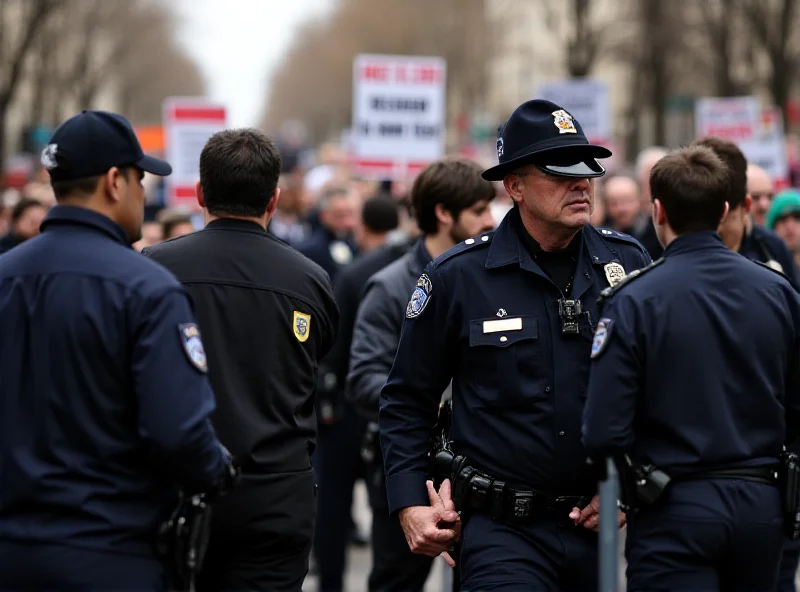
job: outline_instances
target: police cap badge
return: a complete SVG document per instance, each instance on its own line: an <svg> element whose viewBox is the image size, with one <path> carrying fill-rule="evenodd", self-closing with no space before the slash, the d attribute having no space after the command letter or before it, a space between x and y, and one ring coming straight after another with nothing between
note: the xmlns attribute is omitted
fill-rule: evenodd
<svg viewBox="0 0 800 592"><path fill-rule="evenodd" d="M178 328L183 348L190 362L201 372L206 373L208 369L206 355L198 327L195 323L178 324Z"/></svg>
<svg viewBox="0 0 800 592"><path fill-rule="evenodd" d="M604 350L612 331L613 323L613 319L601 318L598 322L592 344L590 358L597 358Z"/></svg>
<svg viewBox="0 0 800 592"><path fill-rule="evenodd" d="M410 319L420 316L424 311L430 300L433 288L431 280L426 274L422 274L418 281L407 307L406 317Z"/></svg>

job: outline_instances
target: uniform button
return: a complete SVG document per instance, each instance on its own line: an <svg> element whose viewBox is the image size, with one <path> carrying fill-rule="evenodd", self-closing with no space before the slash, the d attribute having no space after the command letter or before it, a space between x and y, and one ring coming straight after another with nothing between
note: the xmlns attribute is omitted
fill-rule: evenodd
<svg viewBox="0 0 800 592"><path fill-rule="evenodd" d="M474 244L475 240L472 238L470 238L465 240L465 244L469 245Z"/></svg>
<svg viewBox="0 0 800 592"><path fill-rule="evenodd" d="M560 431L559 434L560 437L564 437L565 436L565 432L564 431Z"/></svg>
<svg viewBox="0 0 800 592"><path fill-rule="evenodd" d="M507 337L505 336L501 336L500 339L501 342L505 342L507 341Z"/></svg>
<svg viewBox="0 0 800 592"><path fill-rule="evenodd" d="M584 275L586 278L590 278L590 274L587 272L585 272Z"/></svg>
<svg viewBox="0 0 800 592"><path fill-rule="evenodd" d="M489 236L482 236L481 239L483 242L487 242L489 240L488 237Z"/></svg>
<svg viewBox="0 0 800 592"><path fill-rule="evenodd" d="M549 386L546 386L544 391L549 393L551 389Z"/></svg>

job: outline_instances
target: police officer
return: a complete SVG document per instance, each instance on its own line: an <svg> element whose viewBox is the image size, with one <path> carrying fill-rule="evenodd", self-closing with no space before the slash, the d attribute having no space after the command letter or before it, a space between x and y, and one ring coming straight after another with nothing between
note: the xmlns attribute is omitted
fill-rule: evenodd
<svg viewBox="0 0 800 592"><path fill-rule="evenodd" d="M596 481L585 466L585 454L580 441L580 423L588 377L590 346L597 318L595 303L600 291L650 260L637 240L610 230L598 230L589 225L594 200L592 179L606 172L596 159L611 156L606 148L589 144L578 122L565 110L546 100L531 100L518 107L500 131L497 146L499 164L483 173L485 180L502 180L515 205L495 231L464 240L429 264L419 278L408 306L395 361L381 395L379 420L385 467L389 512L397 512L407 540L414 552L434 556L446 551L459 533L449 502L462 512L460 567L462 590L533 590L544 589L597 590L597 541L591 512L579 513L596 492ZM453 379L452 449L460 459L436 499L426 487L430 427L435 424L441 393Z"/></svg>
<svg viewBox="0 0 800 592"><path fill-rule="evenodd" d="M198 590L241 590L299 591L307 573L316 506L315 486L310 459L316 440L314 401L319 360L329 351L336 337L338 313L327 274L318 266L265 230L280 198L277 183L282 162L273 141L255 129L221 131L210 138L201 152L197 190L198 204L205 209L205 229L145 249L144 253L166 267L184 284L196 306L198 322L207 340L210 380L216 391L219 405L212 419L223 443L243 465L240 487L215 506L205 566L197 581Z"/></svg>
<svg viewBox="0 0 800 592"><path fill-rule="evenodd" d="M582 434L587 452L595 458L627 454L642 476L640 511L629 515L626 552L628 590L727 590L770 591L775 587L783 540L780 493L773 480L783 445L797 434L800 405L800 298L784 276L727 250L715 229L728 210L728 168L708 147L694 146L667 155L652 168L650 183L656 227L665 250L663 258L608 291L592 347L592 366Z"/></svg>
<svg viewBox="0 0 800 592"><path fill-rule="evenodd" d="M84 111L63 123L55 132L41 159L49 172L57 203L42 223L42 234L0 257L0 491L0 589L99 589L166 590L165 571L155 554L153 545L159 526L175 506L175 485L189 493L213 490L225 480L226 456L207 419L216 405L206 376L207 368L203 344L185 291L167 271L130 249L139 234L144 212L143 174L170 175L169 164L144 155L129 122L120 115L98 111Z"/></svg>
<svg viewBox="0 0 800 592"><path fill-rule="evenodd" d="M448 159L432 163L415 178L410 195L414 214L422 235L407 254L369 278L354 326L347 394L366 418L373 422L378 420L379 396L391 368L396 353L409 293L428 263L458 243L478 233L491 231L495 225L489 205L495 194L494 184L481 178L481 168L475 163L462 159ZM382 463L378 462L373 466L368 484L373 513L372 527L373 559L368 587L369 591L422 591L433 560L410 552L396 514L389 515Z"/></svg>
<svg viewBox="0 0 800 592"><path fill-rule="evenodd" d="M712 149L728 168L730 184L728 199L729 212L721 223L718 231L725 245L729 248L752 260L761 262L785 274L794 287L798 287L798 272L791 253L781 238L770 229L754 224L749 214L754 201L749 194L747 176L748 166L746 158L742 152L733 142L718 137L707 137L696 141L694 145L704 146Z"/></svg>
<svg viewBox="0 0 800 592"><path fill-rule="evenodd" d="M752 260L763 263L785 274L790 283L797 288L798 272L791 253L781 238L770 229L754 224L750 214L754 202L749 190L749 176L753 171L753 167L748 166L746 157L736 144L728 140L715 137L708 137L695 141L694 145L704 146L713 150L727 167L729 182L729 190L727 200L729 207L728 213L720 224L718 231L725 246ZM784 545L776 590L780 592L795 592L795 580L800 554L800 542L787 539ZM757 315L758 311L755 307L749 311L749 315Z"/></svg>

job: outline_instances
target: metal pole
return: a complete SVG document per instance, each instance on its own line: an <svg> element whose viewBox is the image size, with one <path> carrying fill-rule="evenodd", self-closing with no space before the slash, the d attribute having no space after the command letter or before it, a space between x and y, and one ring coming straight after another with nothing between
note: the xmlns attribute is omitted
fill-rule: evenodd
<svg viewBox="0 0 800 592"><path fill-rule="evenodd" d="M600 503L599 514L599 592L619 592L618 570L619 564L619 547L618 504L617 505L619 487L618 472L613 459L606 458L606 479L599 482L599 499Z"/></svg>

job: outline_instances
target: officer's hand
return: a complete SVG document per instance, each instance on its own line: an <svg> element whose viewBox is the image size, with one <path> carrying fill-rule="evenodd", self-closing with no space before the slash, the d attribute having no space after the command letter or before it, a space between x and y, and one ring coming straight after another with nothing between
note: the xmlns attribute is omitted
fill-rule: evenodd
<svg viewBox="0 0 800 592"><path fill-rule="evenodd" d="M426 482L432 507L442 503L446 510L456 511L454 501L452 500L451 487L451 483L449 479L445 479L440 487L438 494L435 490L431 481ZM462 524L460 518L454 523L440 523L439 527L453 528L456 536L454 542L459 542L461 534ZM450 552L446 552L441 555L450 567L455 567L455 562Z"/></svg>
<svg viewBox="0 0 800 592"><path fill-rule="evenodd" d="M595 495L587 506L582 510L576 507L570 512L569 517L574 521L576 525L582 525L586 528L597 532L599 529L599 496ZM623 511L618 511L618 523L620 528L626 524L626 516Z"/></svg>
<svg viewBox="0 0 800 592"><path fill-rule="evenodd" d="M436 503L430 507L420 506L407 507L399 511L399 519L409 547L413 553L434 557L447 552L456 538L456 532L450 528L441 528L439 523L455 522L459 520L458 514L453 510L446 509L443 502L436 495ZM433 489L430 482L429 491Z"/></svg>

